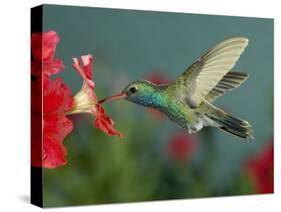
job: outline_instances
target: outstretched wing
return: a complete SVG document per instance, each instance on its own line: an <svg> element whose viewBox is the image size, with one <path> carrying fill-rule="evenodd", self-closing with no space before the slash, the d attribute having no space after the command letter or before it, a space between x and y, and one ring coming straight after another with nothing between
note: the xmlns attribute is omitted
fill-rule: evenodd
<svg viewBox="0 0 281 212"><path fill-rule="evenodd" d="M219 97L225 94L226 92L238 87L249 77L249 75L245 73L237 72L228 72L228 73L224 75L224 76L214 88L206 95L204 99L211 103L212 102L216 100Z"/></svg>
<svg viewBox="0 0 281 212"><path fill-rule="evenodd" d="M179 98L184 98L188 104L192 107L197 107L205 97L220 81L234 66L236 62L246 47L248 43L248 39L241 37L236 37L225 40L214 47L210 49L201 57L189 67L187 68L185 72L178 77L176 81L177 86L181 91L179 92L183 95Z"/></svg>

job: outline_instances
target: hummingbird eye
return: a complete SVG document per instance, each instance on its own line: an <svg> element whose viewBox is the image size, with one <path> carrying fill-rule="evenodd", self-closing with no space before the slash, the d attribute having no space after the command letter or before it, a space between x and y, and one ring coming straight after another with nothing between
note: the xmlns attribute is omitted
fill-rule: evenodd
<svg viewBox="0 0 281 212"><path fill-rule="evenodd" d="M135 93L137 91L136 87L132 87L129 89L130 93Z"/></svg>

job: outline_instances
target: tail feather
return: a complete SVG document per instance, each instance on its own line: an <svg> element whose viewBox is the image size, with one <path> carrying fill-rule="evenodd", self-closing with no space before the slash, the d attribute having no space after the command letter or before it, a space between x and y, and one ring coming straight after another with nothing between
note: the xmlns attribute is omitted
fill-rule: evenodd
<svg viewBox="0 0 281 212"><path fill-rule="evenodd" d="M227 132L244 139L254 139L252 130L251 129L251 125L246 121L232 116L217 108L213 108L215 111L216 112L211 114L213 115L207 115L208 117L214 121L220 129Z"/></svg>

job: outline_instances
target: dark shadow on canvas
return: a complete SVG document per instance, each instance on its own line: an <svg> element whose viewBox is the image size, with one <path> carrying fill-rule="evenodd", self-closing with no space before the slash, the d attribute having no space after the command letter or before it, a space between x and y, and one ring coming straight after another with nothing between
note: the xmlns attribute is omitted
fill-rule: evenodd
<svg viewBox="0 0 281 212"><path fill-rule="evenodd" d="M26 203L28 203L29 205L30 201L30 196L26 194L22 194L18 196L18 199L23 202Z"/></svg>

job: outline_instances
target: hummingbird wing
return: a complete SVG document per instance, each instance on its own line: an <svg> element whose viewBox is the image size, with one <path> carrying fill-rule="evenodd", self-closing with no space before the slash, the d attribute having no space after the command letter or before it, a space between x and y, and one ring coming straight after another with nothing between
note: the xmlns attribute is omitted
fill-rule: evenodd
<svg viewBox="0 0 281 212"><path fill-rule="evenodd" d="M183 95L179 98L184 98L187 103L192 107L197 107L205 97L222 79L233 67L246 47L248 43L248 39L243 37L236 37L227 39L218 44L209 50L189 67L185 71L185 72L178 77L175 83L180 91L181 92L177 92ZM185 90L185 92L182 91Z"/></svg>
<svg viewBox="0 0 281 212"><path fill-rule="evenodd" d="M226 92L238 87L249 77L249 75L245 73L239 72L228 72L228 73L223 76L223 77L215 87L205 96L205 100L206 100L211 103L212 102L216 100L219 97L226 93Z"/></svg>

